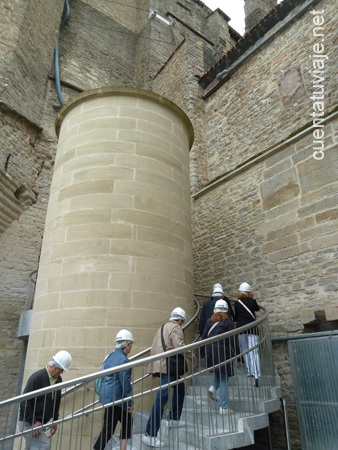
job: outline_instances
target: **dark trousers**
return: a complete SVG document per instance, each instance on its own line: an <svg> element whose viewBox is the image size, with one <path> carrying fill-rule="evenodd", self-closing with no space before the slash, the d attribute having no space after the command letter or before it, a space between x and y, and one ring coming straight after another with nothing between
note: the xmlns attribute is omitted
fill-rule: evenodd
<svg viewBox="0 0 338 450"><path fill-rule="evenodd" d="M158 391L155 402L152 408L151 413L146 426L146 433L150 436L157 436L166 403L168 403L170 387L165 387ZM184 382L178 384L173 386L173 391L172 402L170 411L168 419L179 420L182 412L185 395L185 387ZM168 384L168 382L177 381L177 378L173 376L169 376L166 374L161 374L160 384L163 385Z"/></svg>
<svg viewBox="0 0 338 450"><path fill-rule="evenodd" d="M109 406L105 411L104 415L103 426L100 434L94 445L93 450L103 450L113 435L118 422L121 422L121 430L120 439L128 439L131 437L132 425L132 414L127 412L123 410L118 406Z"/></svg>

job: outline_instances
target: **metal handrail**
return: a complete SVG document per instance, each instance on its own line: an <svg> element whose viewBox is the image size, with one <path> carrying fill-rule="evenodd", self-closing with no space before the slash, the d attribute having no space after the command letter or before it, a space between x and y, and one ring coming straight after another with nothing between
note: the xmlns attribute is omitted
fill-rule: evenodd
<svg viewBox="0 0 338 450"><path fill-rule="evenodd" d="M149 364L158 360L182 353L183 348L185 353L192 353L193 351L224 338L224 336L230 337L235 336L257 326L266 320L269 314L262 306L261 308L265 313L259 318L257 318L255 322L233 330L222 335L219 335L185 345L184 347L175 348L162 353L147 357L141 360L131 361L125 364L92 373L92 374L82 376L68 381L64 381L60 383L34 391L17 396L0 402L0 408L14 403L26 400L42 395L65 389L70 386L75 390L82 386L99 378L114 374L118 372L130 369L133 369L142 365Z"/></svg>
<svg viewBox="0 0 338 450"><path fill-rule="evenodd" d="M188 329L195 321L199 314L201 308L199 303L194 297L194 302L196 307L196 311L194 315L192 317L187 323L182 326L183 330ZM129 358L129 361L133 361L137 359L150 352L151 348L152 347L149 347L134 355ZM78 388L78 385L75 386L70 388L66 390L62 393L62 397L69 394ZM139 382L143 379L150 375L148 374L134 381L133 384L135 384Z"/></svg>
<svg viewBox="0 0 338 450"><path fill-rule="evenodd" d="M70 426L80 426L85 416L87 421L92 417L92 424L97 416L92 415L99 412L110 406L117 406L128 399L119 400L108 404L98 405L98 399L86 405L86 399L88 402L88 396L94 398L94 383L97 378L102 377L130 369L137 369L142 376L134 381L138 383L149 377L148 368L149 364L183 352L188 356L195 357L199 363L201 348L207 345L241 333L249 332L250 328L257 326L260 330L260 338L259 345L266 365L263 382L260 391L260 395L269 400L273 394L273 388L278 386L273 365L271 340L267 321L269 313L262 307L263 314L253 323L231 331L227 333L191 343L177 349L173 349L160 354L139 358L139 354L134 356L134 360L122 365L97 372L28 393L0 402L0 410L2 417L9 416L12 409L22 402L57 391L65 391L69 394L77 390L77 394L63 402L64 413L59 420L55 420L51 423L42 425L40 428L45 430L55 425L71 422ZM203 363L195 367L181 379L170 383L166 385L162 384L154 386L152 382L135 391L131 398L138 401L138 414L142 415L148 410L143 408L143 402L151 395L166 387L185 382L192 386L199 386L201 381L199 376L208 374L210 369ZM257 401L257 391L249 392L253 389L251 380L237 368L237 378L239 375L239 386L235 383L232 393L234 402L243 400L243 392L248 392L248 402L249 409L247 413L243 412L241 417L248 417L258 411L258 406L254 406ZM214 422L221 419L209 415L213 412L208 408L209 424L208 436L217 435L220 429L214 426ZM9 431L0 436L0 444L10 439L15 439L23 436L27 432L17 432ZM218 364L214 368L237 361L253 348ZM200 410L202 403L196 394L194 398L195 404L194 409ZM198 303L196 313L187 324L186 327L192 324L196 319L200 308ZM235 422L232 418L232 430L234 432ZM63 446L62 432L58 434ZM82 399L76 410L74 406ZM231 431L222 431L226 433Z"/></svg>

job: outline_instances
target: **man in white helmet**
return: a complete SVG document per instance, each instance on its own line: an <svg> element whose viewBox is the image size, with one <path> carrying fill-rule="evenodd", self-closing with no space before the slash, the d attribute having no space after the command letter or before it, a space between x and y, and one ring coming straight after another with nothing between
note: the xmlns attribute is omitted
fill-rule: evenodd
<svg viewBox="0 0 338 450"><path fill-rule="evenodd" d="M215 305L218 300L222 299L226 301L228 309L228 316L231 321L233 319L234 313L232 308L231 303L224 293L223 288L221 283L214 284L211 298L203 304L202 310L200 315L199 328L200 335L202 336L204 329L208 319L212 316Z"/></svg>
<svg viewBox="0 0 338 450"><path fill-rule="evenodd" d="M133 404L133 400L129 398L130 399L116 405L112 405L105 409L102 430L95 443L93 449L96 450L103 450L113 435L118 422L121 422L120 441L120 450L126 450L127 446L127 440L131 438L133 419L132 421ZM133 392L131 382L132 369L128 369L105 376L100 389L99 402L102 404L107 404L112 402L116 402L125 398L132 397ZM117 333L115 341L115 348L105 359L102 368L104 370L128 363L129 360L127 356L131 351L134 340L132 333L129 330L123 329Z"/></svg>
<svg viewBox="0 0 338 450"><path fill-rule="evenodd" d="M59 417L59 410L61 398L61 391L57 390L52 393L38 396L27 400L20 403L20 407L18 427L20 431L32 430L32 432L24 434L26 442L25 450L49 450L51 445L51 437L57 432L57 425L51 425L49 437L42 428L35 430L34 429L40 427L51 420L56 421ZM46 367L35 372L30 377L23 392L24 394L62 382L61 374L69 369L72 358L70 354L65 350L61 350L55 354Z"/></svg>
<svg viewBox="0 0 338 450"><path fill-rule="evenodd" d="M182 347L185 345L182 327L186 319L186 313L182 308L178 307L172 311L169 319L157 332L154 338L151 350L151 355L159 354L172 349ZM164 445L157 436L160 426L165 406L168 401L170 391L170 387L164 387L158 391L149 419L146 426L146 431L143 437L143 443L152 447L158 448ZM184 422L180 420L185 396L185 387L184 382L173 385L173 393L171 406L167 422L167 427L176 427L185 426ZM186 371L184 356L182 360L183 368L183 373L177 368L176 373L171 372L172 366L168 364L166 357L155 361L149 365L149 372L155 377L159 377L161 386L165 385L171 382L179 380L181 375Z"/></svg>

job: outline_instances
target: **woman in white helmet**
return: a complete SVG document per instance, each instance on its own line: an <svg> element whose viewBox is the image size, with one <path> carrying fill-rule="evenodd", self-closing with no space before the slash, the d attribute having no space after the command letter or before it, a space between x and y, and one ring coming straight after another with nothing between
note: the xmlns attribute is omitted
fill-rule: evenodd
<svg viewBox="0 0 338 450"><path fill-rule="evenodd" d="M259 386L260 370L260 360L258 348L259 338L258 334L259 332L257 326L249 330L239 334L239 341L241 352L246 352L244 355L244 360L247 371L247 375L255 378L254 384L255 388ZM256 313L260 308L254 297L251 287L246 281L240 284L237 297L237 301L235 303L235 315L234 319L236 323L237 328L247 325L254 322L256 318ZM253 351L247 352L251 347Z"/></svg>
<svg viewBox="0 0 338 450"><path fill-rule="evenodd" d="M200 335L202 335L206 324L207 320L212 316L216 301L221 299L226 301L228 309L227 313L230 320L233 320L234 313L232 308L231 303L224 293L223 288L221 283L214 284L211 298L203 304L202 310L200 316L199 325L199 329Z"/></svg>
<svg viewBox="0 0 338 450"><path fill-rule="evenodd" d="M105 409L102 430L93 447L94 450L103 450L114 433L117 423L121 422L120 441L120 450L126 450L127 446L127 440L131 437L132 429L132 422L133 402L131 399L117 405L112 405ZM132 396L131 374L132 370L128 369L105 376L100 388L99 403L105 404L120 400ZM102 366L103 370L125 364L129 362L127 355L130 353L134 340L132 333L129 330L123 329L118 332L115 341L115 349L106 357Z"/></svg>
<svg viewBox="0 0 338 450"><path fill-rule="evenodd" d="M206 347L201 347L201 357L206 356L207 367L214 373L214 382L208 389L209 396L212 400L216 400L216 392L220 387L219 410L219 414L228 414L234 412L228 407L227 396L227 378L233 376L233 362L214 367L225 362L235 356L238 352L236 344L236 340L233 335L232 337L226 337L219 341L206 345ZM202 340L234 330L234 325L228 316L228 306L225 300L221 299L216 301L214 309L214 313L210 319L208 319L201 337Z"/></svg>
<svg viewBox="0 0 338 450"><path fill-rule="evenodd" d="M157 332L154 338L151 350L151 355L159 354L171 349L182 347L185 345L182 327L186 319L186 313L182 308L178 307L172 311L169 319ZM157 436L160 426L165 406L169 399L170 387L163 387L158 392L149 417L146 427L146 431L142 438L144 444L153 447L158 448L164 445ZM168 427L177 427L184 426L186 423L180 420L185 396L185 386L183 382L174 385L171 406L168 418L166 423ZM161 386L164 386L171 382L178 380L182 374L176 373L171 373L166 357L152 362L149 367L149 372L155 377L159 377ZM185 371L184 361L183 357L183 366Z"/></svg>

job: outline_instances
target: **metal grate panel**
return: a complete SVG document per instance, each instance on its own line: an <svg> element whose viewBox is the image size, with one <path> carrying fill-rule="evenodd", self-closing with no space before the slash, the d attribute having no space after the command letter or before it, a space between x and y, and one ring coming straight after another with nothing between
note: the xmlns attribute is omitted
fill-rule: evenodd
<svg viewBox="0 0 338 450"><path fill-rule="evenodd" d="M290 357L292 377L295 390L296 402L303 450L337 450L338 444L338 336L327 336L290 340L288 344Z"/></svg>

